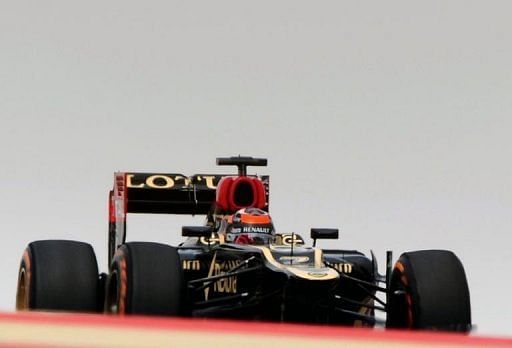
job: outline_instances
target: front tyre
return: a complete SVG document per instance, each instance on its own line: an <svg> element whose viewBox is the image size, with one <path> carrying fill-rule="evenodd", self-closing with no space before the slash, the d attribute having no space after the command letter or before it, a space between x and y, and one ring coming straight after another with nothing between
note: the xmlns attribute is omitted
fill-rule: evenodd
<svg viewBox="0 0 512 348"><path fill-rule="evenodd" d="M92 247L88 244L74 241L58 240L44 240L30 243L23 254L19 269L16 302L16 310L50 310L84 312L97 312L101 308L99 298L99 278L96 258Z"/></svg>
<svg viewBox="0 0 512 348"><path fill-rule="evenodd" d="M471 316L469 290L464 270L460 261L452 252L443 250L425 250L402 254L396 263L391 276L387 323L387 327L394 328L424 329L468 332L471 327Z"/></svg>
<svg viewBox="0 0 512 348"><path fill-rule="evenodd" d="M183 315L185 308L185 291L180 259L176 248L164 244L145 242L130 242L123 245L117 250L111 265L110 272L107 282L105 305L105 312L115 314L163 315L170 316Z"/></svg>

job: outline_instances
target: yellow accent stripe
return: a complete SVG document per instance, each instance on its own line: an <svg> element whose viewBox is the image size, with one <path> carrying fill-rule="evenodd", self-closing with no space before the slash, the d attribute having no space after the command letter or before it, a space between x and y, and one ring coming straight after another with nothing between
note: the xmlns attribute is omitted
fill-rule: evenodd
<svg viewBox="0 0 512 348"><path fill-rule="evenodd" d="M321 249L315 249L315 254L314 252L315 258L315 267L321 268L319 267L324 267L323 260L322 262L323 254L323 253Z"/></svg>
<svg viewBox="0 0 512 348"><path fill-rule="evenodd" d="M208 276L209 277L211 277L213 274L215 266L217 252L215 252L213 257L212 260L209 271ZM206 287L204 290L205 297L205 301L209 301L208 300L209 291L210 287Z"/></svg>

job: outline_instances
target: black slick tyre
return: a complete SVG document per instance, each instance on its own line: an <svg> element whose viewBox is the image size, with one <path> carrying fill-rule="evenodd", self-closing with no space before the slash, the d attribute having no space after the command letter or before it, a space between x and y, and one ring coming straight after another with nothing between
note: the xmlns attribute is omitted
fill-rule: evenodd
<svg viewBox="0 0 512 348"><path fill-rule="evenodd" d="M147 242L130 242L123 245L117 250L112 262L107 283L105 306L105 312L115 314L128 314L174 316L183 315L185 310L184 300L185 294L183 275L179 255L176 248L163 244Z"/></svg>
<svg viewBox="0 0 512 348"><path fill-rule="evenodd" d="M85 312L96 312L100 310L99 289L99 278L96 258L92 247L88 244L74 241L58 240L44 240L30 243L23 254L19 269L16 302L16 310L39 310Z"/></svg>
<svg viewBox="0 0 512 348"><path fill-rule="evenodd" d="M425 250L402 254L396 263L391 277L387 319L387 327L392 328L426 329L430 330L459 331L465 332L471 329L471 315L469 291L466 276L461 262L452 252L443 250Z"/></svg>

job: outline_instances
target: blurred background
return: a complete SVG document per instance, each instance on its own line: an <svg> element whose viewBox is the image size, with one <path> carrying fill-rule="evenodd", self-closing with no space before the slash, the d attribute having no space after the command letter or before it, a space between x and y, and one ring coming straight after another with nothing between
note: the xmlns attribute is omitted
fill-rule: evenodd
<svg viewBox="0 0 512 348"><path fill-rule="evenodd" d="M230 168L215 168L215 157L241 154L269 158L269 168L257 168L257 173L271 175L271 211L277 230L309 236L310 227L340 227L341 240L320 242L324 246L375 251L384 272L386 250L393 250L396 259L402 251L431 248L453 249L466 267L477 334L511 335L512 307L508 298L511 291L512 167L510 162L511 132L512 49L510 13L512 6L508 1L431 1L423 3L404 2L198 1L105 2L31 1L4 4L0 12L0 182L2 186L0 204L1 257L0 310L14 310L18 264L24 247L32 240L52 238L79 239L93 244L101 270L107 271L107 197L116 170L182 173L224 173ZM203 222L201 217L129 216L128 239L180 242L180 225Z"/></svg>

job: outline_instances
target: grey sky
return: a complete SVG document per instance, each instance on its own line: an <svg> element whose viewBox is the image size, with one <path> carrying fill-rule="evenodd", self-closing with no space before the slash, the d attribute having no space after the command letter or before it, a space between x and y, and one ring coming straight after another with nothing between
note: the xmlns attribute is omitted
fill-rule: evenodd
<svg viewBox="0 0 512 348"><path fill-rule="evenodd" d="M214 167L214 157L240 154L269 157L269 168L257 171L271 175L271 211L278 229L306 234L311 226L339 226L342 240L327 245L376 251L383 267L386 248L394 251L397 258L402 251L426 248L451 248L464 262L471 289L474 321L482 334L511 334L512 309L508 300L511 291L512 169L510 158L512 68L511 5L507 1L349 2L332 1L316 2L281 1L153 2L135 5L120 1L104 2L37 1L4 3L0 12L0 145L2 196L0 203L0 226L3 235L0 292L0 309L13 309L18 262L25 245L33 239L66 238L88 241L94 246L102 269L106 270L107 193L115 170L178 172L185 174L224 171ZM179 242L179 226L191 218L135 217L129 221L129 236L138 239Z"/></svg>

